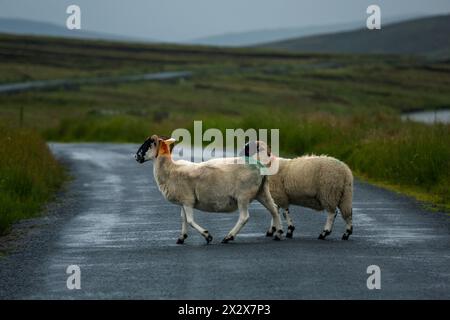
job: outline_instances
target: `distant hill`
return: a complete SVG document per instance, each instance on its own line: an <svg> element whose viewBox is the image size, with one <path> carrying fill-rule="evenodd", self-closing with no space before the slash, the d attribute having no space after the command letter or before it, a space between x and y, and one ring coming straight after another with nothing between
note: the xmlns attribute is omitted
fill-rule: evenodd
<svg viewBox="0 0 450 320"><path fill-rule="evenodd" d="M69 30L63 26L45 22L40 22L22 19L10 18L0 18L0 33L18 34L27 35L38 35L59 37L72 38L94 39L98 39L122 41L137 41L148 42L153 40L145 39L141 39L124 36L105 33L92 32L81 29L82 30Z"/></svg>
<svg viewBox="0 0 450 320"><path fill-rule="evenodd" d="M247 46L270 42L297 37L327 33L334 31L352 30L362 25L359 21L352 23L324 26L300 27L273 29L259 30L243 32L229 33L190 40L189 43L196 44L218 46Z"/></svg>
<svg viewBox="0 0 450 320"><path fill-rule="evenodd" d="M300 52L335 53L370 53L393 54L412 54L425 55L436 58L450 58L450 15L442 15L405 21L403 22L384 25L381 30L369 30L365 29L314 36L297 38L260 45L260 47Z"/></svg>
<svg viewBox="0 0 450 320"><path fill-rule="evenodd" d="M199 38L188 41L186 42L190 44L195 44L217 46L229 46L233 47L246 46L250 46L295 38L338 32L360 29L363 26L365 26L365 19L364 15L362 20L345 23L339 23L326 25L303 27L297 27L257 30L244 32L228 33ZM412 14L408 15L384 18L385 23L392 23L417 18L420 14Z"/></svg>

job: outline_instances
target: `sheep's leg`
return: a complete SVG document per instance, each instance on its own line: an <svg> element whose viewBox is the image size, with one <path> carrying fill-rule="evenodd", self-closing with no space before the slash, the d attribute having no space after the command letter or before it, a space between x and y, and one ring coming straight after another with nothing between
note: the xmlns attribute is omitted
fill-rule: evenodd
<svg viewBox="0 0 450 320"><path fill-rule="evenodd" d="M352 220L352 211L350 208L350 214L342 212L342 216L346 224L346 230L342 237L342 240L348 240L353 231Z"/></svg>
<svg viewBox="0 0 450 320"><path fill-rule="evenodd" d="M275 228L273 217L271 220L271 224L267 232L266 231L266 236L268 237L272 237L274 234L276 230L276 226Z"/></svg>
<svg viewBox="0 0 450 320"><path fill-rule="evenodd" d="M209 243L212 241L212 237L206 229L204 229L195 222L194 220L193 207L183 206L186 218L187 223L192 227L198 231L204 237L208 244Z"/></svg>
<svg viewBox="0 0 450 320"><path fill-rule="evenodd" d="M288 226L288 230L286 236L287 238L291 238L293 237L293 233L295 229L295 227L293 223L293 221L291 217L289 212L289 208L284 208L283 213L283 215L285 219L287 222Z"/></svg>
<svg viewBox="0 0 450 320"><path fill-rule="evenodd" d="M289 208L283 208L282 211L283 209L282 213L284 218L287 222L288 226L288 230L286 236L288 238L292 238L293 236L293 232L295 229L295 225L294 227L293 221L289 213ZM274 220L272 218L271 223L271 225L269 229L266 233L266 236L269 237L273 236L273 235L276 230L276 228L274 224ZM279 213L280 207L277 206L277 209Z"/></svg>
<svg viewBox="0 0 450 320"><path fill-rule="evenodd" d="M249 218L248 205L248 201L240 201L238 202L239 212L239 218L236 224L226 237L222 240L222 243L228 243L228 242L233 240L247 222Z"/></svg>
<svg viewBox="0 0 450 320"><path fill-rule="evenodd" d="M324 240L329 234L331 234L335 219L338 212L336 208L335 211L328 211L328 215L326 223L324 229L320 235L319 235L318 239Z"/></svg>
<svg viewBox="0 0 450 320"><path fill-rule="evenodd" d="M269 189L267 182L263 187L263 188L262 192L258 195L258 201L267 209L268 209L272 216L272 225L275 228L274 233L275 231L274 240L281 240L281 236L283 232L283 231L280 218L279 213L271 195ZM272 226L271 230L273 230Z"/></svg>
<svg viewBox="0 0 450 320"><path fill-rule="evenodd" d="M184 208L182 206L181 209L181 219L182 221L181 234L177 241L177 244L183 244L185 239L188 237L187 231L188 225Z"/></svg>
<svg viewBox="0 0 450 320"><path fill-rule="evenodd" d="M346 187L339 205L339 208L341 212L342 217L344 220L346 224L346 230L342 237L343 240L348 240L353 231L352 220L352 197L353 191L352 186L352 182L346 186Z"/></svg>

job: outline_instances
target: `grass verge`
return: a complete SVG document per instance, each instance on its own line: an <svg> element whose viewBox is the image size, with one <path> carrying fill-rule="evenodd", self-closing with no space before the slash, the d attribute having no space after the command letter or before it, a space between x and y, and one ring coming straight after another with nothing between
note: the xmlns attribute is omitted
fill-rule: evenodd
<svg viewBox="0 0 450 320"><path fill-rule="evenodd" d="M37 132L27 129L12 128L0 123L0 231L0 235L5 234L13 223L21 219L33 217L39 214L44 203L49 200L63 183L67 176L62 166L53 157L47 145Z"/></svg>

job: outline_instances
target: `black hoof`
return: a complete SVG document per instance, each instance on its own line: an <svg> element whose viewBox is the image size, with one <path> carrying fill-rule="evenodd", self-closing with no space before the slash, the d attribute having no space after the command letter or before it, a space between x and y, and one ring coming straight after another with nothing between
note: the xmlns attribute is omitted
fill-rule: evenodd
<svg viewBox="0 0 450 320"><path fill-rule="evenodd" d="M267 230L266 237L272 237L274 234L276 230L276 229L275 227L271 227L271 230L270 228L268 232Z"/></svg>
<svg viewBox="0 0 450 320"><path fill-rule="evenodd" d="M214 238L211 236L207 230L205 231L204 231L203 235L208 245L212 240Z"/></svg>
<svg viewBox="0 0 450 320"><path fill-rule="evenodd" d="M325 230L319 235L318 239L321 240L325 240L326 237L330 234L331 234L331 232L327 230Z"/></svg>
<svg viewBox="0 0 450 320"><path fill-rule="evenodd" d="M184 244L184 241L188 236L189 235L185 234L183 235L179 238L178 238L176 243L179 244Z"/></svg>
<svg viewBox="0 0 450 320"><path fill-rule="evenodd" d="M352 229L347 229L345 233L343 234L342 239L343 240L348 240L350 235L351 235L353 231L353 227L350 228Z"/></svg>
<svg viewBox="0 0 450 320"><path fill-rule="evenodd" d="M291 225L292 226L288 226L288 230L286 236L287 238L291 238L292 240L293 236L293 231L295 230L295 226Z"/></svg>
<svg viewBox="0 0 450 320"><path fill-rule="evenodd" d="M233 241L234 239L234 237L232 236L228 237L228 236L222 240L223 241L221 242L225 244L230 242L228 241Z"/></svg>

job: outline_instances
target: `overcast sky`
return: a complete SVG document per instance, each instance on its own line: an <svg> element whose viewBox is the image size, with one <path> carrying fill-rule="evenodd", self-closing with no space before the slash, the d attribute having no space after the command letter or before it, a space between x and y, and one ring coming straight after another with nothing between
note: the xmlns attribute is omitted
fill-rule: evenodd
<svg viewBox="0 0 450 320"><path fill-rule="evenodd" d="M166 41L183 41L204 36L243 31L287 27L313 26L358 21L366 17L366 7L371 4L378 4L381 8L383 17L438 14L450 12L450 0L289 0L100 0L0 0L0 17L15 17L50 22L65 26L67 5L78 4L82 12L82 28L86 30L105 32L143 38L150 38Z"/></svg>

